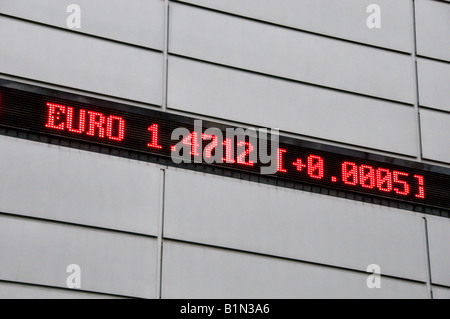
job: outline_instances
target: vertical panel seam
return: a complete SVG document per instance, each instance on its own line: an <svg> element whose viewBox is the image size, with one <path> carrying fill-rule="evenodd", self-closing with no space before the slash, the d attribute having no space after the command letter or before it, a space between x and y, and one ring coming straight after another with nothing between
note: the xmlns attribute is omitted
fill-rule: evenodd
<svg viewBox="0 0 450 319"><path fill-rule="evenodd" d="M165 112L167 111L168 89L168 58L169 36L169 0L164 0L164 37L163 60L163 98L162 111Z"/></svg>
<svg viewBox="0 0 450 319"><path fill-rule="evenodd" d="M164 213L165 191L165 168L161 168L160 173L160 198L158 220L158 231L157 246L158 244L157 251L158 255L157 256L157 278L156 293L157 299L161 299L162 291L162 270L163 248L164 222Z"/></svg>
<svg viewBox="0 0 450 319"><path fill-rule="evenodd" d="M430 299L433 299L432 282L431 267L430 252L429 245L428 226L426 216L422 217L424 222L425 246L426 259L427 277L427 281L428 295Z"/></svg>
<svg viewBox="0 0 450 319"><path fill-rule="evenodd" d="M157 289L156 293L157 299L162 299L162 275L163 271L162 267L163 251L164 220L165 185L165 168L162 167L160 177L160 195L158 227L158 239L157 246L158 244L157 268ZM168 53L169 31L169 0L164 0L164 37L163 60L163 101L161 110L165 113L167 109L168 91Z"/></svg>
<svg viewBox="0 0 450 319"><path fill-rule="evenodd" d="M416 18L416 1L412 0L412 11L413 33L413 43L412 58L414 69L414 80L415 98L415 102L414 104L416 121L417 141L418 161L422 163L423 151L421 129L419 99L420 99L419 92L419 86L417 56L417 41Z"/></svg>

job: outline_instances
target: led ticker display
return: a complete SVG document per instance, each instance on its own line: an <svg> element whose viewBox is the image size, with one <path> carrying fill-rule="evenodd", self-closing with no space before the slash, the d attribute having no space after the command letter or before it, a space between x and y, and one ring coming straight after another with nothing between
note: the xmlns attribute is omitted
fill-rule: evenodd
<svg viewBox="0 0 450 319"><path fill-rule="evenodd" d="M0 127L11 128L45 135L150 154L170 159L175 165L181 161L210 165L257 174L267 174L268 168L272 168L268 176L275 178L346 191L409 202L437 208L450 209L450 169L319 144L295 139L281 138L278 143L270 143L272 135L263 136L256 130L252 134L239 128L226 126L217 123L196 121L195 118L176 115L35 87L2 80L0 84Z"/></svg>

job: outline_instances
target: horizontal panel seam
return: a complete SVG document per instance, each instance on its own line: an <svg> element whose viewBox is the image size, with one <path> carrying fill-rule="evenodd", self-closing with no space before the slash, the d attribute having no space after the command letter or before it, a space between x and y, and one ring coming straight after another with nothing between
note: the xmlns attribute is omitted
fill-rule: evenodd
<svg viewBox="0 0 450 319"><path fill-rule="evenodd" d="M450 2L445 0L432 0L432 1L441 3L445 4L450 5Z"/></svg>
<svg viewBox="0 0 450 319"><path fill-rule="evenodd" d="M0 72L0 76L12 77L13 78L43 84L52 87L54 87L71 90L68 93L72 93L71 91L75 91L81 93L86 93L94 95L99 99L106 98L119 100L125 103L127 102L136 103L138 107L159 110L161 109L161 106L156 104L145 102L138 100L134 100L118 96L111 95L95 91L91 91L75 87L64 85L57 83L49 82L31 78L16 75L2 72Z"/></svg>
<svg viewBox="0 0 450 319"><path fill-rule="evenodd" d="M297 133L280 129L279 133L284 136L291 135L301 139L304 138L309 138L315 141L323 142L328 143L333 143L340 146L352 147L359 151L373 151L380 152L380 154L399 156L413 160L417 159L415 156L402 153L397 153L393 151L383 150L378 149L360 145L340 141L332 140L326 138ZM229 121L229 120L199 113L192 112L185 110L176 109L171 106L168 113L180 115L189 115L200 116L207 120L225 121L231 124L237 124L241 126L250 127L258 127L262 128L265 126L256 125L249 123L237 121Z"/></svg>
<svg viewBox="0 0 450 319"><path fill-rule="evenodd" d="M66 32L67 34L71 34L83 36L96 39L110 42L126 46L145 50L154 52L163 53L163 49L158 49L145 46L123 41L102 36L90 33L79 31L73 31L69 29L46 23L28 19L3 13L0 12L0 17L4 17L23 22L27 23L46 27L50 29Z"/></svg>
<svg viewBox="0 0 450 319"><path fill-rule="evenodd" d="M435 286L436 287L450 289L450 283L449 285L438 283L436 283L432 281L431 284L431 286Z"/></svg>
<svg viewBox="0 0 450 319"><path fill-rule="evenodd" d="M419 54L415 55L419 58L426 60L438 62L447 64L448 66L450 63L450 61L445 60L437 58L432 57Z"/></svg>
<svg viewBox="0 0 450 319"><path fill-rule="evenodd" d="M3 279L0 278L0 283L5 283L9 284L22 285L31 287L48 288L68 292L83 293L87 293L106 296L127 298L140 299L140 298L132 296L123 295L110 293L106 292L96 291L81 289L74 289L66 288L59 286L55 286L36 283L25 282L21 281L15 281L11 280Z"/></svg>
<svg viewBox="0 0 450 319"><path fill-rule="evenodd" d="M321 263L308 260L282 256L259 252L230 247L216 245L174 238L172 237L163 237L166 241L204 247L216 249L224 251L233 252L263 257L273 258L274 259L301 263L329 268L340 270L348 271L368 275L372 274L360 269L346 267L335 265ZM402 277L381 273L381 277L389 278L394 279L401 280L423 284L426 284L426 280L422 280Z"/></svg>
<svg viewBox="0 0 450 319"><path fill-rule="evenodd" d="M361 42L354 40L348 39L312 31L305 29L298 28L273 22L239 14L226 11L209 7L207 7L191 3L183 2L175 0L170 0L170 2L179 4L185 6L192 7L203 10L222 14L239 18L246 20L260 23L277 27L289 30L296 31L313 35L319 36L319 37L331 39L354 44L366 47L370 47L375 49L397 53L403 55L410 55L410 52L400 50L376 45L368 43Z"/></svg>
<svg viewBox="0 0 450 319"><path fill-rule="evenodd" d="M405 102L382 97L373 95L356 92L338 88L305 81L282 76L244 68L221 63L194 57L171 52L169 52L169 57L171 56L175 57L182 58L217 66L240 71L248 73L260 75L271 78L283 80L291 82L330 90L334 91L373 99L381 101L385 101L408 106L414 106L414 102Z"/></svg>
<svg viewBox="0 0 450 319"><path fill-rule="evenodd" d="M39 222L46 222L53 223L61 225L78 227L79 228L85 228L87 229L103 231L111 233L116 233L120 234L129 235L151 239L157 239L157 235L153 235L135 232L105 227L72 222L61 220L57 220L48 218L29 215L22 214L18 213L12 213L0 211L0 217L10 217L18 219Z"/></svg>
<svg viewBox="0 0 450 319"><path fill-rule="evenodd" d="M443 115L450 116L450 111L443 110L436 107L430 106L426 106L421 104L418 106L422 109L438 113L442 113L440 114Z"/></svg>

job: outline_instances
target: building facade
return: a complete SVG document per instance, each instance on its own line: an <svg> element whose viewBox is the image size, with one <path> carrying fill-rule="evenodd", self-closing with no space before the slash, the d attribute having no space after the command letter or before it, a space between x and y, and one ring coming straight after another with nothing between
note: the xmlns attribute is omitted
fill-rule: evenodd
<svg viewBox="0 0 450 319"><path fill-rule="evenodd" d="M422 298L450 298L450 207L435 207L386 200L327 189L256 178L252 174L188 168L65 141L0 126L0 298ZM245 128L279 128L281 136L424 165L450 177L450 2L441 0L119 0L39 0L0 0L0 79L94 99Z"/></svg>

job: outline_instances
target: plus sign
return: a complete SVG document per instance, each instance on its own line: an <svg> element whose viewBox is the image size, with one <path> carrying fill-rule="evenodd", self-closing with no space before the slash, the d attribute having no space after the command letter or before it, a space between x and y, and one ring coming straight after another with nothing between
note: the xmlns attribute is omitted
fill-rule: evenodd
<svg viewBox="0 0 450 319"><path fill-rule="evenodd" d="M297 161L293 163L292 164L297 167L297 171L302 171L302 168L307 166L301 162L303 161L301 159L297 159Z"/></svg>

